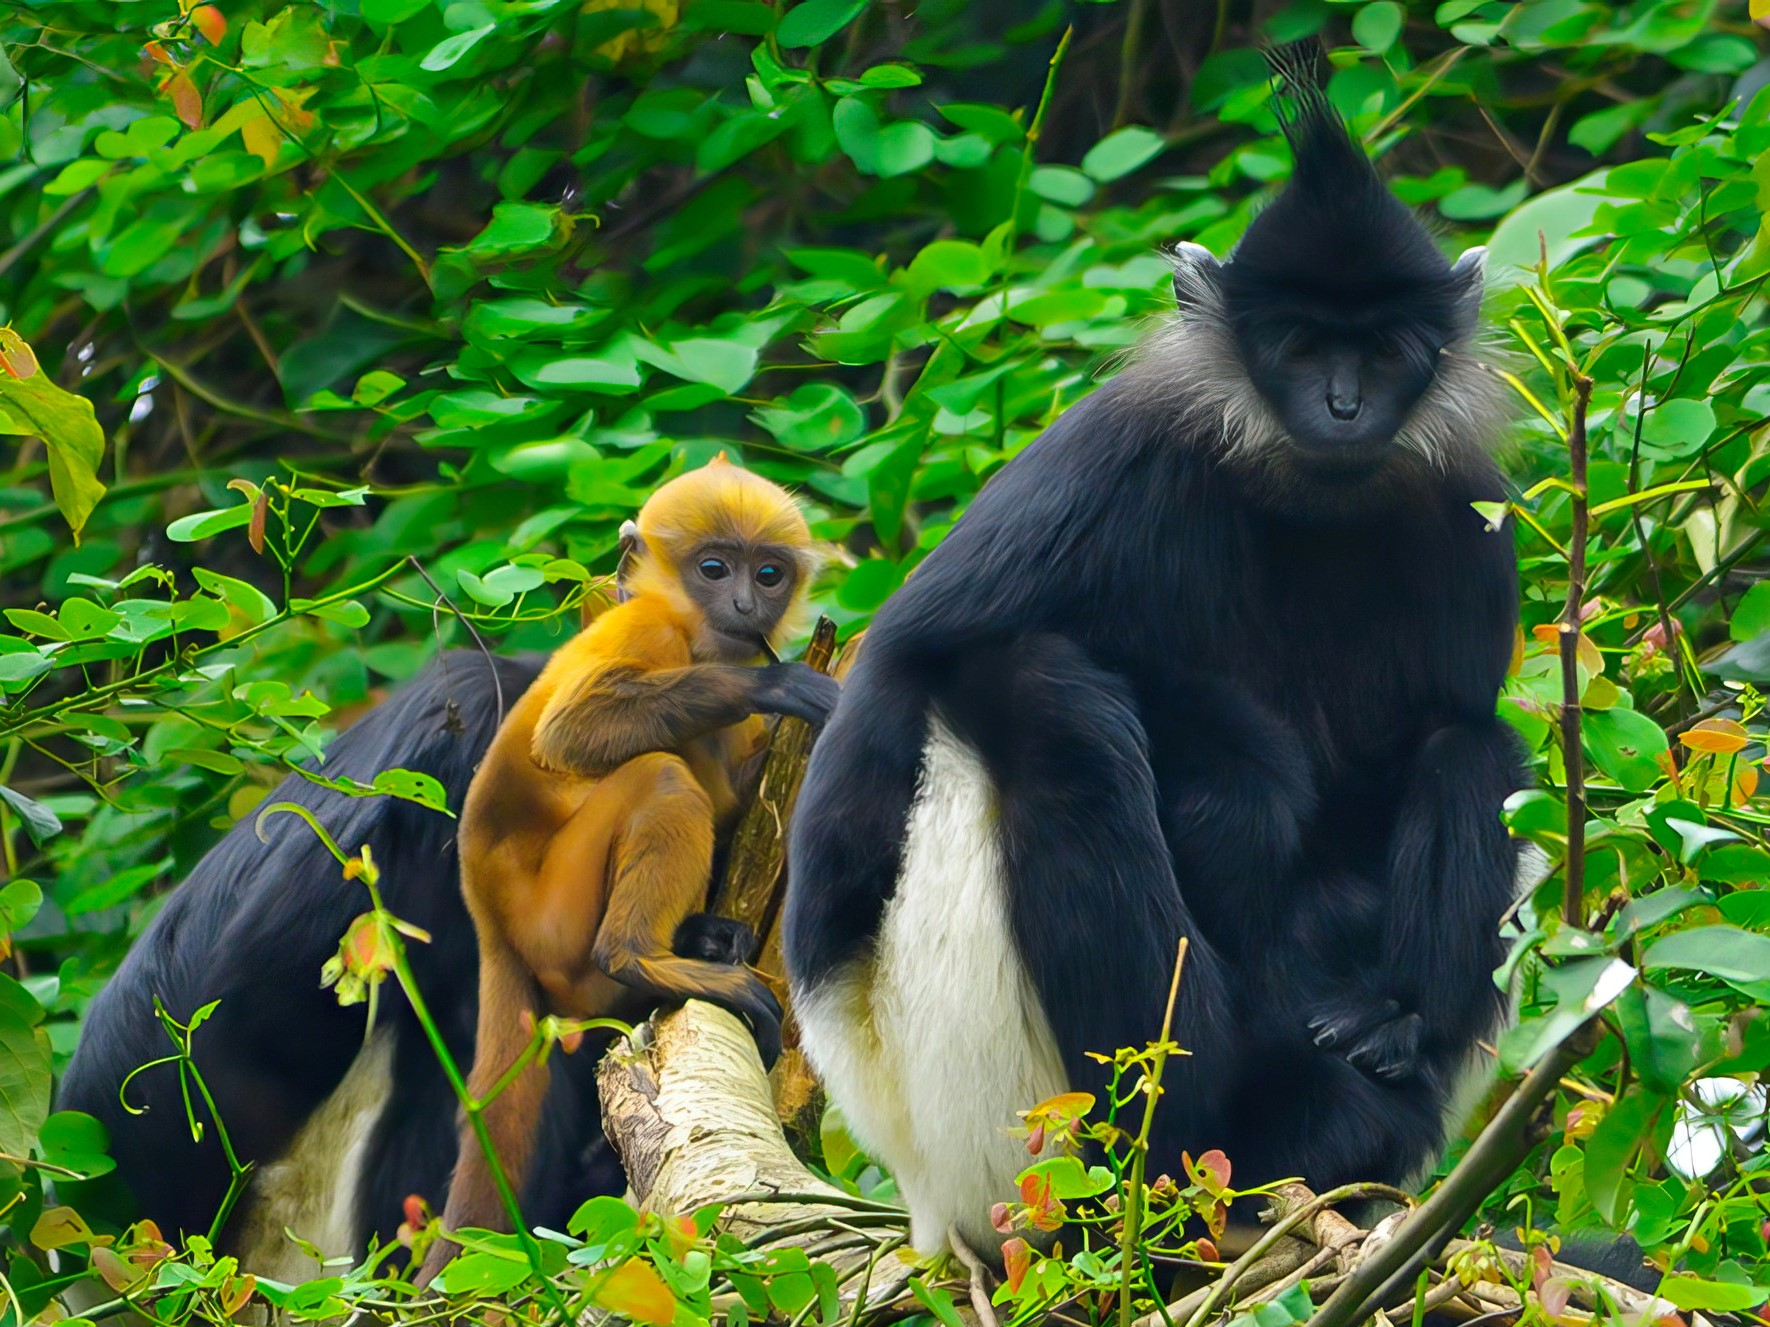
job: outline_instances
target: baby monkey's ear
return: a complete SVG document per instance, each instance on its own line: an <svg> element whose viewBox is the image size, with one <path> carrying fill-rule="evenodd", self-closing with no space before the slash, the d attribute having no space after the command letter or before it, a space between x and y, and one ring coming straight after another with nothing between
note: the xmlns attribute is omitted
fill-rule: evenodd
<svg viewBox="0 0 1770 1327"><path fill-rule="evenodd" d="M1174 269L1173 282L1178 310L1183 314L1216 305L1218 283L1223 265L1207 248L1194 242L1186 241L1175 246L1168 255Z"/></svg>

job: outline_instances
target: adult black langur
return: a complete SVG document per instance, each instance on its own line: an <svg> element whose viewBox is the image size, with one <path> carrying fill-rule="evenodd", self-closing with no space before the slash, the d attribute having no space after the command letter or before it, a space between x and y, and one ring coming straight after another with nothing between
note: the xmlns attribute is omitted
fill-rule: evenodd
<svg viewBox="0 0 1770 1327"><path fill-rule="evenodd" d="M1311 56L1278 55L1293 103L1282 122L1296 161L1293 177L1224 263L1194 244L1174 254L1178 317L992 479L946 539L877 615L835 715L815 749L793 823L785 950L805 1048L859 1137L898 1177L918 1251L940 1248L951 1227L975 1247L994 1248L988 1212L1027 1161L1015 1114L1064 1089L1099 1089L1105 1071L1086 1056L1156 1037L1179 938L1190 938L1174 1038L1193 1055L1168 1064L1153 1164L1175 1169L1181 1149L1225 1148L1241 1182L1300 1175L1320 1189L1353 1180L1403 1181L1441 1147L1452 1082L1502 1011L1492 979L1516 863L1499 807L1525 779L1520 747L1494 709L1515 636L1516 582L1511 534L1490 531L1470 503L1503 496L1486 448L1502 417L1503 389L1474 353L1484 254L1447 261L1421 223L1387 189L1324 97Z"/></svg>
<svg viewBox="0 0 1770 1327"><path fill-rule="evenodd" d="M319 972L367 901L307 826L285 815L267 822L261 842L250 819L234 826L177 888L92 1005L57 1104L97 1116L108 1128L119 1173L144 1213L170 1236L206 1232L223 1198L230 1173L212 1122L198 1101L204 1136L194 1141L175 1065L155 1067L128 1082L125 1110L118 1088L133 1070L173 1050L153 1011L156 996L181 1023L210 1000L220 1004L193 1037L194 1056L239 1158L256 1166L245 1197L222 1236L255 1273L300 1281L316 1273L313 1262L282 1236L285 1225L329 1255L360 1254L370 1236L393 1238L407 1194L420 1194L440 1213L456 1156L456 1100L410 1008L389 982L380 1004L376 1030L365 1044L366 1006L341 1007ZM392 912L429 932L432 942L408 946L417 982L458 1064L472 1061L477 1001L475 933L460 892L454 818L387 797L352 799L292 775L268 799L307 806L348 851L368 843L381 870L384 899ZM474 650L446 653L410 683L344 731L328 748L325 772L366 781L397 766L436 777L457 809L502 716L535 679L544 660L490 659ZM595 1053L558 1059L524 1214L558 1226L585 1197L625 1187L618 1163L601 1135L593 1075Z"/></svg>

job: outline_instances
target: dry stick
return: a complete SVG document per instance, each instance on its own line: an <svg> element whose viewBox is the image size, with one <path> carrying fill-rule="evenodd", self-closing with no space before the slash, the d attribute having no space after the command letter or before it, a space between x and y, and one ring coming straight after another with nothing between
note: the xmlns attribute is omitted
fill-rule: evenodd
<svg viewBox="0 0 1770 1327"><path fill-rule="evenodd" d="M813 735L809 725L799 718L781 717L770 742L757 792L733 833L725 875L718 888L713 910L719 915L749 924L759 941L765 940L779 905L778 891L785 855L783 839L804 774ZM827 616L819 619L802 661L820 672L828 673L834 652L835 624Z"/></svg>
<svg viewBox="0 0 1770 1327"><path fill-rule="evenodd" d="M1583 763L1581 691L1577 663L1586 579L1586 544L1588 535L1587 412L1594 384L1590 377L1576 373L1574 379L1576 402L1569 438L1573 517L1569 549L1569 581L1567 599L1559 622L1559 650L1563 684L1563 701L1560 726L1564 758L1568 825L1563 904L1564 920L1573 927L1583 924L1584 846L1586 812Z"/></svg>
<svg viewBox="0 0 1770 1327"><path fill-rule="evenodd" d="M954 1254L969 1273L969 1295L971 1306L982 1327L998 1327L998 1321L992 1307L987 1282L987 1269L977 1253L971 1249L959 1233L956 1227L948 1227L948 1242Z"/></svg>

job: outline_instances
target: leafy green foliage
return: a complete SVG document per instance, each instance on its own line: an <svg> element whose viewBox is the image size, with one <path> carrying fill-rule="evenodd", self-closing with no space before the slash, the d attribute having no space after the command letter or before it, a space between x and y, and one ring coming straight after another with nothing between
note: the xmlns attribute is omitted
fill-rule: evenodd
<svg viewBox="0 0 1770 1327"><path fill-rule="evenodd" d="M663 476L722 452L798 489L835 557L816 598L849 631L862 625L1000 468L1172 306L1161 246L1185 238L1225 252L1288 167L1253 42L1325 33L1334 49L1331 93L1407 200L1443 222L1447 245L1490 244L1495 324L1522 401L1505 527L1522 554L1525 629L1502 710L1535 751L1541 784L1507 808L1512 830L1542 847L1551 873L1517 914L1521 1023L1498 1047L1507 1066L1529 1065L1596 1013L1607 1031L1556 1108L1553 1134L1488 1204L1495 1221L1627 1224L1665 1267L1672 1303L1719 1310L1762 1302L1762 1160L1692 1106L1770 1069L1770 861L1762 773L1770 612L1762 587L1770 380L1763 286L1770 269L1770 109L1759 0L1307 1L1224 6L1220 23L1175 19L1184 6L924 4L735 0L357 0L353 3L31 0L0 21L0 434L20 442L0 484L0 843L12 881L0 895L14 966L0 977L0 1187L10 1282L25 1315L49 1302L42 1251L85 1250L106 1294L152 1286L161 1320L228 1320L254 1295L313 1320L395 1293L381 1260L295 1288L256 1282L201 1238L173 1251L151 1229L93 1229L43 1188L108 1166L91 1121L47 1113L51 1070L73 1047L81 1011L169 886L294 763L341 792L439 800L403 770L351 785L320 764L329 735L445 643L549 649L599 602L621 522ZM558 1284L637 1321L696 1319L845 1314L821 1262L641 1223L603 1203L561 1242L486 1239L459 1265L460 1290L543 1312L534 1258ZM1578 924L1563 916L1567 831L1556 640L1572 526L1566 445L1577 374L1591 378L1591 585L1577 653L1590 817ZM1065 1287L1106 1294L1112 1265L1079 1265L1024 1255L1011 1301L1028 1315ZM370 996L405 941L376 905L338 971ZM1085 1200L1091 1172L1057 1165L1024 1205ZM954 1311L937 1277L910 1289L934 1319ZM1280 1327L1308 1305L1279 1297L1252 1316Z"/></svg>

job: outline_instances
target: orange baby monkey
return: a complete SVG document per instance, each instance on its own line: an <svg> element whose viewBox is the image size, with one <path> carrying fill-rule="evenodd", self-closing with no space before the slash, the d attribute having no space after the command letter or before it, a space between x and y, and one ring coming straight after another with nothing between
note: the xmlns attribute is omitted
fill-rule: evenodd
<svg viewBox="0 0 1770 1327"><path fill-rule="evenodd" d="M821 726L837 700L837 683L803 664L771 662L815 569L806 520L785 490L721 459L662 485L625 529L620 601L559 650L505 719L470 787L459 833L463 891L477 930L480 957L478 1031L469 1089L481 1098L499 1082L531 1039L524 1014L586 1018L639 1015L659 1003L695 997L719 1004L747 1018L766 1063L780 1051L779 1004L738 954L725 963L674 953L677 928L706 904L717 829L733 818L767 734L761 714L786 714ZM514 1187L525 1180L548 1081L548 1067L536 1063L503 1089L484 1114L488 1131ZM505 1229L508 1221L480 1144L464 1123L443 1225ZM454 1244L438 1239L419 1277L427 1282L455 1252Z"/></svg>

